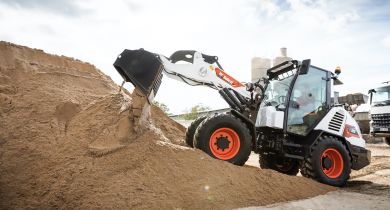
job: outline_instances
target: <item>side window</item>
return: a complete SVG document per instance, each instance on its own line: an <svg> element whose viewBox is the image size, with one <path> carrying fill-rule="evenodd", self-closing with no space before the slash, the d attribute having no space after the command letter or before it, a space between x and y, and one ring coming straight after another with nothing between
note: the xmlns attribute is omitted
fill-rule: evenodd
<svg viewBox="0 0 390 210"><path fill-rule="evenodd" d="M326 112L326 91L327 83L326 79L325 79L327 75L325 71L320 70L313 67L310 67L307 74L299 75L294 85L293 90L290 97L290 101L288 109L287 126L287 131L293 133L301 135L307 135L314 126L325 116Z"/></svg>

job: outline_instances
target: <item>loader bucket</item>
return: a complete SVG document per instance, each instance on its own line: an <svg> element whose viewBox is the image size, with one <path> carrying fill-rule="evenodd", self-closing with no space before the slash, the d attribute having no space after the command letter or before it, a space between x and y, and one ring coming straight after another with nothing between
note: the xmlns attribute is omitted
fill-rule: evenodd
<svg viewBox="0 0 390 210"><path fill-rule="evenodd" d="M148 99L150 103L156 94L158 90L161 83L163 66L160 61L158 57L154 54L145 50L141 49L137 50L129 50L125 49L117 58L114 64L113 64L115 68L126 82L131 82L134 86L139 88L142 92Z"/></svg>

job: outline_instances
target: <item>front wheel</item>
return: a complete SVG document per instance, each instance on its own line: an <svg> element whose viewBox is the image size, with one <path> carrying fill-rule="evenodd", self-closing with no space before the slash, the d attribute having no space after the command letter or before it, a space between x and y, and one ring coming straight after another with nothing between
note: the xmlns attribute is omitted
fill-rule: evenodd
<svg viewBox="0 0 390 210"><path fill-rule="evenodd" d="M348 151L343 143L334 137L330 136L322 136L316 141L310 150L310 154L302 161L301 172L303 176L315 179L322 183L334 186L341 186L345 185L350 175L351 169L351 159Z"/></svg>
<svg viewBox="0 0 390 210"><path fill-rule="evenodd" d="M230 162L236 165L244 165L248 159L252 148L252 140L249 129L246 126L241 120L229 114L219 114L204 120L198 127L195 133L194 142L194 147L202 150L212 157Z"/></svg>
<svg viewBox="0 0 390 210"><path fill-rule="evenodd" d="M191 123L189 127L187 128L186 132L185 141L188 146L193 147L193 141L195 133L196 130L199 125L206 117L199 117Z"/></svg>

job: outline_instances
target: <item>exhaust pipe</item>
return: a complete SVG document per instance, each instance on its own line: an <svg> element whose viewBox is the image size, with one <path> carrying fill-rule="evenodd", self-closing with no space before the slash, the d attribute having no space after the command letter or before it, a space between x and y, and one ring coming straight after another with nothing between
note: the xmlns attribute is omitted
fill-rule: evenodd
<svg viewBox="0 0 390 210"><path fill-rule="evenodd" d="M144 94L147 98L150 104L153 100L155 95L156 95L161 83L164 68L160 60L156 54L147 51L143 49L135 50L129 50L125 49L117 58L113 65L118 72L126 82L130 82Z"/></svg>

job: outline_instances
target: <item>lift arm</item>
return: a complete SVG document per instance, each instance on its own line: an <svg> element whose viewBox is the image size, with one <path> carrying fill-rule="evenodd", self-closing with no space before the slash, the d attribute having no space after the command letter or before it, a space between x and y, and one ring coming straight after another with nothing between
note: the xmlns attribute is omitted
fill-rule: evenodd
<svg viewBox="0 0 390 210"><path fill-rule="evenodd" d="M224 71L218 61L218 57L205 55L196 51L178 51L174 53L168 58L163 55L152 53L142 49L138 50L124 50L118 57L114 64L114 66L126 82L131 82L135 87L140 89L147 97L150 103L156 94L159 88L163 74L170 78L183 82L189 85L196 86L203 85L218 90L226 88L233 90L241 96L241 98L250 99L250 92L247 90L245 85L235 79Z"/></svg>

